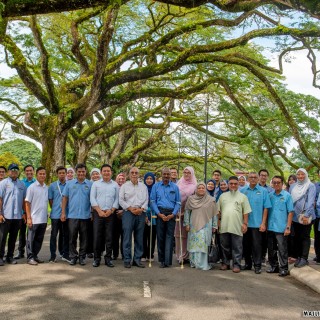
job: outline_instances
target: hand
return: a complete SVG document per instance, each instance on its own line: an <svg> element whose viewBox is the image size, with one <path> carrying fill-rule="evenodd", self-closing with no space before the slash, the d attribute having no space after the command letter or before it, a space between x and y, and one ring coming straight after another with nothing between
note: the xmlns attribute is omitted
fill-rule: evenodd
<svg viewBox="0 0 320 320"><path fill-rule="evenodd" d="M105 211L104 211L99 208L100 209L96 210L100 218L101 217L105 217Z"/></svg>
<svg viewBox="0 0 320 320"><path fill-rule="evenodd" d="M190 230L190 226L188 224L186 227L186 231L189 232Z"/></svg>
<svg viewBox="0 0 320 320"><path fill-rule="evenodd" d="M27 223L27 219L26 214L23 214L22 217L24 223L26 224Z"/></svg>
<svg viewBox="0 0 320 320"><path fill-rule="evenodd" d="M286 229L284 233L284 236L286 236L290 235L291 231L290 229Z"/></svg>
<svg viewBox="0 0 320 320"><path fill-rule="evenodd" d="M304 216L303 219L303 223L304 225L308 225L309 223L309 218Z"/></svg>
<svg viewBox="0 0 320 320"><path fill-rule="evenodd" d="M244 222L242 225L242 232L243 234L247 232L247 228L248 228L246 224Z"/></svg>
<svg viewBox="0 0 320 320"><path fill-rule="evenodd" d="M110 208L109 210L105 210L104 213L104 217L108 217L112 214L112 210Z"/></svg>
<svg viewBox="0 0 320 320"><path fill-rule="evenodd" d="M265 232L266 230L266 224L264 223L263 222L260 226L259 231L261 232Z"/></svg>
<svg viewBox="0 0 320 320"><path fill-rule="evenodd" d="M165 214L159 213L158 216L159 217L164 221L166 221L164 222L168 221L167 216L163 215Z"/></svg>
<svg viewBox="0 0 320 320"><path fill-rule="evenodd" d="M64 222L66 221L66 217L65 213L61 213L60 218L61 221Z"/></svg>
<svg viewBox="0 0 320 320"><path fill-rule="evenodd" d="M4 223L5 221L5 219L3 215L0 215L0 224Z"/></svg>
<svg viewBox="0 0 320 320"><path fill-rule="evenodd" d="M32 219L31 218L27 218L27 225L30 229L31 228L33 224L32 223Z"/></svg>

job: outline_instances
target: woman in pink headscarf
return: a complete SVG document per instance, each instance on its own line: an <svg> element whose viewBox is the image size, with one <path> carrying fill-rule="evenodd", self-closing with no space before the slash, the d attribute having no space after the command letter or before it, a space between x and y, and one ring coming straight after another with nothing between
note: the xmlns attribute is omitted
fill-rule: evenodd
<svg viewBox="0 0 320 320"><path fill-rule="evenodd" d="M187 200L190 195L194 194L197 186L197 182L194 171L192 167L188 166L183 170L183 174L182 178L178 181L177 185L179 189L181 197L181 213L180 222L177 222L175 228L175 250L177 259L180 264L184 261L188 259L187 242L188 234L184 225L184 215L185 207Z"/></svg>

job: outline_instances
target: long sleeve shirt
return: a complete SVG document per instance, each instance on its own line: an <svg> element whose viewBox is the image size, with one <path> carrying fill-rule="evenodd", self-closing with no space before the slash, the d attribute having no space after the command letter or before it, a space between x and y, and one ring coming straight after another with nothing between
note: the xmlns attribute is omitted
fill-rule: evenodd
<svg viewBox="0 0 320 320"><path fill-rule="evenodd" d="M149 198L148 194L148 191L147 186L140 182L136 183L138 184L134 184L130 181L127 181L126 183L121 186L119 194L119 203L121 207L125 210L126 210L130 207L138 208L142 208L147 211Z"/></svg>
<svg viewBox="0 0 320 320"><path fill-rule="evenodd" d="M117 183L112 180L111 180L107 182L103 180L99 180L94 182L91 188L90 197L91 206L94 207L98 206L101 210L109 210L113 208L118 209L119 205L119 187Z"/></svg>

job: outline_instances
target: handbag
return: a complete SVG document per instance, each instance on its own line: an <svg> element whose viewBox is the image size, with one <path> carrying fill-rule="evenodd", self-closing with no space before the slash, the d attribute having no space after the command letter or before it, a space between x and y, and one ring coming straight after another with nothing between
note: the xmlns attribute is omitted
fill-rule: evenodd
<svg viewBox="0 0 320 320"><path fill-rule="evenodd" d="M211 241L211 245L209 247L208 258L208 262L211 263L216 263L218 262L220 258L219 257L219 249L217 245L215 243L215 234L213 234L212 237Z"/></svg>
<svg viewBox="0 0 320 320"><path fill-rule="evenodd" d="M303 208L300 214L298 214L298 222L301 224L303 224L303 219L305 216L305 207L307 200L308 194L308 190L309 190L308 188L307 192L303 207ZM311 224L312 220L312 216L309 216L308 219L308 225Z"/></svg>

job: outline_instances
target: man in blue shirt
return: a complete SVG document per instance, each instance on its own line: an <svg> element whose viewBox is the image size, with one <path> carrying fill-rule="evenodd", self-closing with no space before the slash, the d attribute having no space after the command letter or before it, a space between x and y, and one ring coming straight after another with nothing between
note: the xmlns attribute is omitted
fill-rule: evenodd
<svg viewBox="0 0 320 320"><path fill-rule="evenodd" d="M150 202L152 210L157 214L157 236L158 258L161 268L169 267L172 263L173 245L175 222L176 216L180 209L181 204L180 193L176 184L170 181L170 168L163 168L162 173L162 180L153 186L150 196Z"/></svg>
<svg viewBox="0 0 320 320"><path fill-rule="evenodd" d="M50 217L51 221L50 251L51 255L49 261L49 262L54 263L56 262L57 234L62 234L63 251L62 260L65 261L70 262L69 255L69 247L68 226L67 221L62 222L60 219L61 213L62 194L64 189L66 185L66 175L67 171L65 167L59 166L56 170L58 180L52 183L49 187L48 194L49 202L51 209Z"/></svg>
<svg viewBox="0 0 320 320"><path fill-rule="evenodd" d="M294 212L293 201L291 196L286 190L282 190L283 184L283 177L279 176L274 176L272 180L274 191L270 194L270 198L272 206L269 210L268 217L268 255L270 267L267 271L269 273L279 273L279 276L283 277L289 275L288 266L288 258L287 237L291 231L291 225ZM279 262L278 260L278 256L277 251L279 254ZM278 266L280 261L280 267Z"/></svg>
<svg viewBox="0 0 320 320"><path fill-rule="evenodd" d="M13 258L16 259L24 258L25 249L26 245L26 227L27 229L26 221L22 220L20 230L19 237L18 254ZM34 166L30 164L29 164L25 166L23 170L24 170L25 178L22 180L28 190L28 187L36 181L34 177Z"/></svg>
<svg viewBox="0 0 320 320"><path fill-rule="evenodd" d="M112 167L105 163L101 168L102 179L94 182L91 189L90 196L90 200L93 210L93 242L94 258L93 267L97 267L100 265L101 255L105 248L106 252L105 257L105 264L109 267L114 267L111 256L112 252L113 225L115 212L118 208L119 204L119 185L111 179L112 175ZM103 247L100 245L103 244Z"/></svg>
<svg viewBox="0 0 320 320"><path fill-rule="evenodd" d="M87 230L90 217L91 219L90 204L90 193L92 182L86 179L86 166L83 164L77 164L75 170L76 168L77 179L70 180L66 185L62 194L63 196L62 204L61 221L65 221L68 217L69 237L69 249L70 265L75 265L78 259L81 266L86 264L85 256L86 258L87 240ZM79 253L77 250L77 245L78 233L80 237L80 244ZM68 216L66 212L67 203L68 205Z"/></svg>
<svg viewBox="0 0 320 320"><path fill-rule="evenodd" d="M9 177L1 181L0 186L0 266L4 265L3 257L4 257L6 241L9 233L8 245L8 249L6 258L6 262L10 264L15 264L18 262L13 259L14 248L23 217L25 221L25 215L23 212L24 201L26 194L26 188L22 181L18 180L19 173L19 169L18 165L13 163L9 165L8 169L9 173Z"/></svg>
<svg viewBox="0 0 320 320"><path fill-rule="evenodd" d="M0 166L0 181L4 180L6 177L7 168L4 166Z"/></svg>
<svg viewBox="0 0 320 320"><path fill-rule="evenodd" d="M262 236L266 230L267 222L268 210L271 206L269 195L266 189L258 185L258 174L255 172L251 172L248 177L249 185L242 188L240 192L244 194L248 197L252 211L249 215L248 224L248 231L244 234L243 241L245 265L242 269L245 270L251 270L253 261L256 275L261 273L262 255Z"/></svg>

